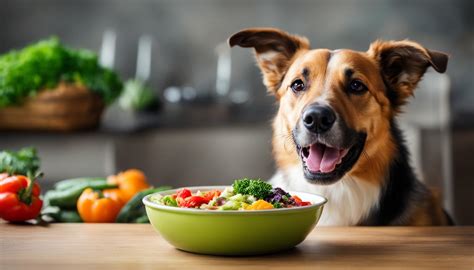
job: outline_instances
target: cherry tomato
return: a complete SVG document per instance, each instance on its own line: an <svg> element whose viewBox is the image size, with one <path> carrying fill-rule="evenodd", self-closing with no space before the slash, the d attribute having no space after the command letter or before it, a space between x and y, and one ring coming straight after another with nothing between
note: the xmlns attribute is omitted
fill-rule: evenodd
<svg viewBox="0 0 474 270"><path fill-rule="evenodd" d="M188 189L183 189L179 191L178 191L176 195L177 195L178 198L186 198L192 196L192 194L190 190Z"/></svg>
<svg viewBox="0 0 474 270"><path fill-rule="evenodd" d="M203 195L203 196L206 201L206 203L207 203L216 197L219 197L221 193L219 190L210 190L212 191L205 192Z"/></svg>
<svg viewBox="0 0 474 270"><path fill-rule="evenodd" d="M191 208L195 208L200 206L205 203L206 203L206 199L204 197L200 196L192 196L185 198L182 207Z"/></svg>
<svg viewBox="0 0 474 270"><path fill-rule="evenodd" d="M299 197L295 195L291 197L294 199L298 206L304 206L311 205L311 203L310 202L302 201L300 197L299 199Z"/></svg>

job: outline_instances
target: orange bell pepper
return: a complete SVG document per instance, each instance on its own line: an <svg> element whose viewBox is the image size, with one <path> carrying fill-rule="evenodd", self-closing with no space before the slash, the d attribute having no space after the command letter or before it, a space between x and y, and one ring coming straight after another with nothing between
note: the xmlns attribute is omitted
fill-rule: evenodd
<svg viewBox="0 0 474 270"><path fill-rule="evenodd" d="M108 177L108 181L109 183L118 185L119 187L120 198L124 201L124 203L128 202L135 194L143 190L150 188L150 186L147 181L146 177L142 171L135 169L130 169L113 176Z"/></svg>
<svg viewBox="0 0 474 270"><path fill-rule="evenodd" d="M102 190L104 197L108 197L113 198L119 201L124 205L127 201L123 198L123 194L121 190L118 188L114 188L112 189L108 189Z"/></svg>
<svg viewBox="0 0 474 270"><path fill-rule="evenodd" d="M114 222L117 216L123 205L123 204L120 200L113 197L114 196L106 197L108 196L102 197L100 193L88 188L83 191L77 202L77 209L81 218L84 222L99 223Z"/></svg>

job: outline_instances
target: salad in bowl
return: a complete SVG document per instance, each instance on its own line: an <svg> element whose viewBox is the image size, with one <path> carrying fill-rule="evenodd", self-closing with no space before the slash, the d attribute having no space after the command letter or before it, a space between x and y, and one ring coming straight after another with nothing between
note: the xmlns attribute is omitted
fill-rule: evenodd
<svg viewBox="0 0 474 270"><path fill-rule="evenodd" d="M206 191L199 190L193 194L189 189L183 188L172 194L166 195L157 194L150 197L150 201L163 205L184 208L196 208L204 210L260 210L282 208L290 208L311 205L310 201L304 201L296 195L292 195L281 188L273 188L272 185L260 180L254 180L245 178L245 179L236 180L231 187L227 187L222 190L217 189Z"/></svg>
<svg viewBox="0 0 474 270"><path fill-rule="evenodd" d="M249 179L241 179L235 181L232 186L210 186L188 187L154 193L143 198L147 214L151 224L161 237L178 249L190 252L215 255L238 256L266 254L289 249L301 243L316 225L321 215L326 199L321 196L304 192L286 191L278 187L273 187L264 181Z"/></svg>

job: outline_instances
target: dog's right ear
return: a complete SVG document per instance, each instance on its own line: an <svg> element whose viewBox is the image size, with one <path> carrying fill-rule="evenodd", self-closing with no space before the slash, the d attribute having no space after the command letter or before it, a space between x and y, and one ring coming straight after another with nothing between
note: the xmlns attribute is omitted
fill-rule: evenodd
<svg viewBox="0 0 474 270"><path fill-rule="evenodd" d="M309 42L306 38L289 34L281 30L273 28L251 28L242 30L234 34L229 38L228 42L231 47L236 45L247 48L252 47L255 49L256 58L259 66L263 73L264 83L270 92L275 93L280 87L283 78L294 59L297 52L301 50L309 50Z"/></svg>

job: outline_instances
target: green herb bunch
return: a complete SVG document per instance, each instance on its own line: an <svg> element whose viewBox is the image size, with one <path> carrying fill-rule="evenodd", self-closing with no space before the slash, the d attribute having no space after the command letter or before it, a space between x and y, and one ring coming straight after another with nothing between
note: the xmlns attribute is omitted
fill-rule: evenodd
<svg viewBox="0 0 474 270"><path fill-rule="evenodd" d="M50 39L38 42L18 51L12 51L0 57L0 108L8 106L20 104L26 97L33 96L41 89L50 88L54 88L61 81L82 85L102 97L106 104L110 104L120 95L123 86L121 81L117 74L111 70L100 66L98 60L97 55L90 51L81 49L77 50L68 48L62 45L57 38L50 38Z"/></svg>
<svg viewBox="0 0 474 270"><path fill-rule="evenodd" d="M16 152L10 151L0 151L0 173L7 173L11 175L18 174L24 175L26 176L30 174L36 176L39 172L40 164L40 160L37 154L36 148L29 147L23 148Z"/></svg>
<svg viewBox="0 0 474 270"><path fill-rule="evenodd" d="M251 195L258 199L263 199L267 197L270 193L272 189L272 185L258 179L255 180L253 179L244 178L244 179L235 180L233 184L234 193L238 194Z"/></svg>

